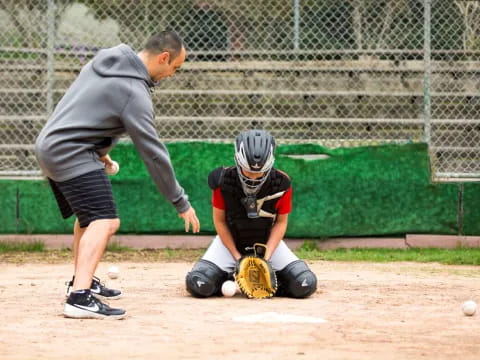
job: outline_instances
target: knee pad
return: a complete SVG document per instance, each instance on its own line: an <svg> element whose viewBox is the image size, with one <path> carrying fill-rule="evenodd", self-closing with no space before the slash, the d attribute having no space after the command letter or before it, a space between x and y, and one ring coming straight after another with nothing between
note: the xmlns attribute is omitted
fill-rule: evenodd
<svg viewBox="0 0 480 360"><path fill-rule="evenodd" d="M201 259L196 263L192 269L186 276L186 289L192 296L201 298L208 297L218 294L220 292L222 284L228 279L228 273L219 268L217 265L209 261Z"/></svg>
<svg viewBox="0 0 480 360"><path fill-rule="evenodd" d="M277 278L279 283L279 287L278 291L280 296L286 296L296 298L304 298L310 296L316 291L317 285L317 280L316 275L312 272L304 261L300 260L296 260L289 264L283 269L277 273Z"/></svg>

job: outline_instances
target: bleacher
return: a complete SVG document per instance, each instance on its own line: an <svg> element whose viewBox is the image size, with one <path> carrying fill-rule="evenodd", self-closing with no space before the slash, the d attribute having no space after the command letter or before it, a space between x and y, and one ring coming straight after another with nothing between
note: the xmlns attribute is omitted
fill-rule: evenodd
<svg viewBox="0 0 480 360"><path fill-rule="evenodd" d="M407 60L402 61L369 59L358 60L300 61L264 61L250 60L215 62L199 61L186 63L175 77L164 80L154 91L154 99L157 128L162 139L167 141L197 139L230 141L241 128L260 127L271 130L281 142L319 142L327 146L345 146L424 141L424 61ZM56 61L54 72L49 72L44 60L4 59L0 61L0 173L33 160L32 145L46 118L49 75L54 80L53 103L57 102L77 75L82 65L78 58ZM473 148L471 139L480 138L480 121L476 117L480 110L480 98L478 91L480 64L473 62L450 62L433 62L431 98L431 145L440 162L445 157L452 161L451 170L456 170L456 157L462 161L468 158L472 163L472 169L479 170L478 148Z"/></svg>

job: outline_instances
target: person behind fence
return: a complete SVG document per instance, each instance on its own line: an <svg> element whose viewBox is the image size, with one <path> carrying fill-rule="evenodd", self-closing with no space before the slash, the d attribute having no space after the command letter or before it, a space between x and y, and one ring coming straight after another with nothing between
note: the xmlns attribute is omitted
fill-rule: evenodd
<svg viewBox="0 0 480 360"><path fill-rule="evenodd" d="M248 130L239 134L235 141L235 166L225 168L221 167L214 170L208 175L208 185L212 188L213 221L217 234L202 257L186 275L186 288L192 296L202 298L221 295L222 284L233 277L233 273L241 257L252 252L254 243L266 244L264 258L270 262L276 274L278 282L277 296L285 296L295 298L304 298L313 294L317 286L317 279L306 263L298 258L288 247L283 240L288 225L288 216L292 208L292 190L290 179L287 174L273 167L274 159L275 140L269 132L262 130Z"/></svg>
<svg viewBox="0 0 480 360"><path fill-rule="evenodd" d="M63 312L66 317L79 318L108 318L119 319L125 317L125 310L108 306L101 299L115 299L123 296L120 290L110 289L94 275L108 241L120 225L111 185L104 171L112 167L113 162L108 153L115 145L122 134L128 133L159 190L173 205L184 222L186 231L198 232L200 228L199 220L184 191L176 179L167 149L160 140L154 126L154 110L151 96L152 88L159 79L171 76L185 62L186 51L181 38L174 32L167 31L152 35L138 54L127 45L121 44L112 48L101 50L83 69L60 101L36 140L35 150L38 163L50 184L63 218L75 215L74 232L74 276L67 284L67 297Z"/></svg>

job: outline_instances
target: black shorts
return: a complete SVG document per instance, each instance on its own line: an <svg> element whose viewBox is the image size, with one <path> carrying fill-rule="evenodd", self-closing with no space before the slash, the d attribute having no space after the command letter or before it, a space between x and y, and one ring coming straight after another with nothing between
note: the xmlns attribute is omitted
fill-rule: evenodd
<svg viewBox="0 0 480 360"><path fill-rule="evenodd" d="M92 221L100 219L113 219L118 218L116 206L113 197L111 184L104 170L96 170L75 178L61 182L57 182L49 178L48 179L54 194L62 216L65 219L75 214L77 217L81 228L87 227Z"/></svg>

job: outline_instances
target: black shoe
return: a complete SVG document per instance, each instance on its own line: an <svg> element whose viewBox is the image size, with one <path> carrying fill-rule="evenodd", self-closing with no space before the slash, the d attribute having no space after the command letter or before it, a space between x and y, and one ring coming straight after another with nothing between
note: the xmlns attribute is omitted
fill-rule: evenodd
<svg viewBox="0 0 480 360"><path fill-rule="evenodd" d="M93 295L101 300L106 299L111 300L118 299L122 297L122 291L114 289L107 288L104 283L102 283L98 277L94 277L92 281L90 289ZM71 292L69 288L73 288L74 276L70 282L66 282L67 288L67 298Z"/></svg>
<svg viewBox="0 0 480 360"><path fill-rule="evenodd" d="M90 289L93 295L98 298L102 299L108 299L110 300L117 299L121 298L123 294L121 290L111 289L106 287L104 283L101 282L99 278L95 277L94 277L92 281L92 284Z"/></svg>
<svg viewBox="0 0 480 360"><path fill-rule="evenodd" d="M85 319L91 318L98 319L123 319L126 315L125 310L117 308L112 308L102 302L95 297L89 289L85 289L87 290L72 291L68 297L65 304L63 313L65 317Z"/></svg>

